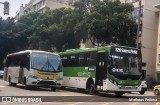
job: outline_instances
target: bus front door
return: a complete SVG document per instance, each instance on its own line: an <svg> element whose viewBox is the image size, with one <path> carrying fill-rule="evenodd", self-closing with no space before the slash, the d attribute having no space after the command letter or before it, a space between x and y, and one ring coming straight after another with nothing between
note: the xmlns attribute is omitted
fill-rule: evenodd
<svg viewBox="0 0 160 105"><path fill-rule="evenodd" d="M103 80L106 79L107 74L107 70L105 68L106 62L105 64L105 60L106 56L105 58L105 52L101 52L103 53L98 53L98 57L97 61L98 59L97 63L96 76L96 80L95 87L98 88L97 86L103 86Z"/></svg>
<svg viewBox="0 0 160 105"><path fill-rule="evenodd" d="M20 66L19 70L18 83L23 83L24 74L24 70L22 66Z"/></svg>

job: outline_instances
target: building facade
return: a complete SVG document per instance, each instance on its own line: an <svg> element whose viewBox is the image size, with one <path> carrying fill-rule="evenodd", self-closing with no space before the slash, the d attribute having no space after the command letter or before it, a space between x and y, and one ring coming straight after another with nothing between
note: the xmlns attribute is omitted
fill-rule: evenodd
<svg viewBox="0 0 160 105"><path fill-rule="evenodd" d="M38 11L39 13L43 13L49 10L53 10L59 8L65 7L66 8L72 8L72 4L77 0L29 0L31 1L27 4L23 6L22 4L21 6L17 12L15 18L15 20L17 20L23 15L27 14L31 12Z"/></svg>
<svg viewBox="0 0 160 105"><path fill-rule="evenodd" d="M29 3L24 5L22 4L19 9L16 13L15 17L15 21L16 21L22 16L31 12L33 12L33 5L32 7L33 2L37 1L35 0L30 0Z"/></svg>
<svg viewBox="0 0 160 105"><path fill-rule="evenodd" d="M134 17L137 18L140 16L140 25L139 40L138 40L141 46L142 58L142 60L145 64L146 62L146 70L147 82L149 86L152 86L153 84L153 82L158 81L156 82L160 81L160 51L159 28L159 15L158 10L156 7L156 5L160 4L160 0L141 0L141 13L139 16L139 12L136 11L139 11L139 0L132 0L133 4L135 8L133 14Z"/></svg>
<svg viewBox="0 0 160 105"><path fill-rule="evenodd" d="M160 27L160 19L159 14L160 8L159 3L160 5L160 0L127 0L127 2L133 3L134 7L134 10L132 14L136 21L139 25L139 32L137 32L138 37L137 40L142 53L142 63L143 61L146 65L144 69L146 70L146 79L149 87L151 87L152 86L154 82L156 82L160 81ZM140 13L139 11L140 9Z"/></svg>

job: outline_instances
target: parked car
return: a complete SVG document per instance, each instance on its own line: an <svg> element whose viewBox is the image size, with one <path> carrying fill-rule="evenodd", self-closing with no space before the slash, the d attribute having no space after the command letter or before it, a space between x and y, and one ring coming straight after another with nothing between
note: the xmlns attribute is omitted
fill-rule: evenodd
<svg viewBox="0 0 160 105"><path fill-rule="evenodd" d="M0 70L0 78L3 78L4 70Z"/></svg>
<svg viewBox="0 0 160 105"><path fill-rule="evenodd" d="M154 93L155 95L159 95L160 93L160 85L156 85L154 88Z"/></svg>

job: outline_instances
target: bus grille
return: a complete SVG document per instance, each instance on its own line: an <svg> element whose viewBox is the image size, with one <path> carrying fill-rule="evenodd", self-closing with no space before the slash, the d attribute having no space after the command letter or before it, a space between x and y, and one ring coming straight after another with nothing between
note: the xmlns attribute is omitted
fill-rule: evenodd
<svg viewBox="0 0 160 105"><path fill-rule="evenodd" d="M48 85L55 85L57 84L53 81L41 81L36 84Z"/></svg>

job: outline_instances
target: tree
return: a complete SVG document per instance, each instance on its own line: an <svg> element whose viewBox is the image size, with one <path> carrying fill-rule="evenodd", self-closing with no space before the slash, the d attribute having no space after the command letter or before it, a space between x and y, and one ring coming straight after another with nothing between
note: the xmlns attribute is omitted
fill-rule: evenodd
<svg viewBox="0 0 160 105"><path fill-rule="evenodd" d="M90 37L94 39L94 45L95 43L95 42L103 45L104 44L117 43L121 45L130 46L135 46L136 36L137 25L131 14L131 13L133 10L133 5L129 3L124 3L126 4L121 3L119 0L113 1L109 0L97 1L99 0L94 0L94 2L92 2L92 6L90 12L89 17L87 17L88 23L90 23L89 28L89 33Z"/></svg>
<svg viewBox="0 0 160 105"><path fill-rule="evenodd" d="M15 26L14 21L14 19L12 18L7 18L6 20L2 20L2 17L0 20L0 70L2 67L2 63L7 54L15 51L16 50L16 46L17 38L13 32L12 31L13 27Z"/></svg>
<svg viewBox="0 0 160 105"><path fill-rule="evenodd" d="M59 8L61 9L56 9L52 11L49 11L43 14L40 14L34 22L35 23L31 26L33 30L34 29L32 34L29 38L28 36L29 44L29 48L34 49L44 50L51 51L55 50L56 51L62 51L68 49L74 48L78 48L81 40L86 38L85 35L79 33L84 33L83 28L84 22L80 22L83 20L83 14L81 14L74 10L65 8ZM86 32L87 32L86 28L85 31ZM83 29L80 29L81 28Z"/></svg>

